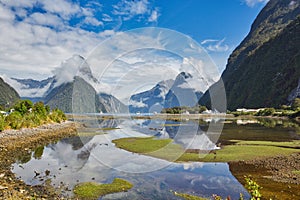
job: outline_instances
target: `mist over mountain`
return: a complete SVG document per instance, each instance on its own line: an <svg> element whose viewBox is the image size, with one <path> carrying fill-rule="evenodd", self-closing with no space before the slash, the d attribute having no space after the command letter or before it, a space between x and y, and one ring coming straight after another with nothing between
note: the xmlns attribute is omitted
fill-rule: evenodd
<svg viewBox="0 0 300 200"><path fill-rule="evenodd" d="M247 36L229 57L227 66L221 77L221 80L211 86L201 99L199 103L203 105L211 106L211 98L218 99L221 91L225 89L228 109L232 110L243 107L249 108L270 107L278 107L283 104L286 104L294 98L298 96L297 90L300 77L300 17L300 2L288 0L270 0L257 17L252 25L251 30Z"/></svg>

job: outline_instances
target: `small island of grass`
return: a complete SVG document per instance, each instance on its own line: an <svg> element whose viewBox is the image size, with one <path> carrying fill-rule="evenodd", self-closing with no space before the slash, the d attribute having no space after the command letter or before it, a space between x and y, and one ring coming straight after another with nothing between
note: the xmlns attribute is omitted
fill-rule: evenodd
<svg viewBox="0 0 300 200"><path fill-rule="evenodd" d="M133 186L131 183L125 180L119 178L115 178L113 182L110 184L101 184L93 182L80 183L74 187L74 193L76 196L76 198L83 199L97 199L100 197L105 195L114 193L123 192L130 190Z"/></svg>
<svg viewBox="0 0 300 200"><path fill-rule="evenodd" d="M174 144L172 139L156 139L153 137L139 138L133 137L131 138L124 138L113 140L117 147L131 152L138 153L170 161L183 162L195 161L206 162L226 162L242 160L250 160L261 157L267 157L274 156L279 154L284 155L288 155L296 152L300 152L299 145L300 147L300 143L298 140L287 142L256 141L247 141L229 140L232 144L223 146L220 150L214 150L209 152L205 151L197 151L185 150L178 144ZM262 156L262 152L264 152Z"/></svg>

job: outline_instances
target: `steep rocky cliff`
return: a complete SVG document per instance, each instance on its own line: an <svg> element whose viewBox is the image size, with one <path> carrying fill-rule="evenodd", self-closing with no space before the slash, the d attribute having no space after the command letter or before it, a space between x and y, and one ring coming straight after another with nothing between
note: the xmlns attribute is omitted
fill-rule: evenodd
<svg viewBox="0 0 300 200"><path fill-rule="evenodd" d="M227 105L229 110L233 110L240 107L252 108L265 107L279 107L280 105L288 103L288 98L292 91L296 89L300 76L300 1L290 0L270 0L269 2L257 17L252 26L249 34L234 51L229 58L226 68L221 77L220 81L210 87L210 88L199 101L200 104L210 106L210 97L217 99L221 91L225 87L227 99ZM223 79L224 87L221 81Z"/></svg>

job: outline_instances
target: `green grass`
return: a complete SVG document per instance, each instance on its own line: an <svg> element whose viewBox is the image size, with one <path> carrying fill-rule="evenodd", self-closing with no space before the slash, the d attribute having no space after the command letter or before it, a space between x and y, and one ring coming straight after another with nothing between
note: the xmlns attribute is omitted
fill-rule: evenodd
<svg viewBox="0 0 300 200"><path fill-rule="evenodd" d="M154 157L164 159L170 161L175 161L180 155L184 153L184 152L183 148L179 145L178 144L174 144L172 139L156 139L153 137L137 138L139 137L134 137L130 138L125 138L117 139L112 141L117 147L131 152L138 153L151 156Z"/></svg>
<svg viewBox="0 0 300 200"><path fill-rule="evenodd" d="M139 153L150 156L163 159L170 161L185 162L193 161L210 162L225 162L243 160L251 160L260 157L267 157L279 155L287 155L291 154L295 152L300 152L300 149L295 148L300 146L300 141L282 142L260 141L244 141L232 140L233 145L227 145L223 147L219 150L215 150L208 153L192 153L184 152L184 149L180 145L172 143L173 141L170 139L155 139L152 137L148 137L146 138L125 138L114 140L113 141L119 149L121 148L131 152Z"/></svg>
<svg viewBox="0 0 300 200"><path fill-rule="evenodd" d="M76 197L76 198L83 199L98 199L98 198L107 194L111 194L114 193L127 191L133 187L133 185L129 182L125 180L117 178L115 178L113 182L110 184L101 184L93 182L91 182L81 183L75 186L73 191Z"/></svg>

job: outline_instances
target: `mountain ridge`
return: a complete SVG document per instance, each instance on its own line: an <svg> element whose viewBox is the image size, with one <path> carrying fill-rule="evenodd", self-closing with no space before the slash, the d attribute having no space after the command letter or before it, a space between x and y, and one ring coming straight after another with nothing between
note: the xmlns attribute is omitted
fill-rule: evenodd
<svg viewBox="0 0 300 200"><path fill-rule="evenodd" d="M300 76L299 72L300 66L300 44L299 31L300 2L298 1L290 7L292 1L282 0L271 0L260 13L253 23L252 28L247 36L229 57L227 66L222 75L220 80L209 88L200 100L199 104L211 107L211 98L217 99L222 90L225 90L227 98L227 105L229 110L233 110L242 107L248 108L271 107L280 107L280 105L288 103L288 96L297 86ZM271 25L275 23L272 29ZM260 32L264 33L261 36Z"/></svg>

